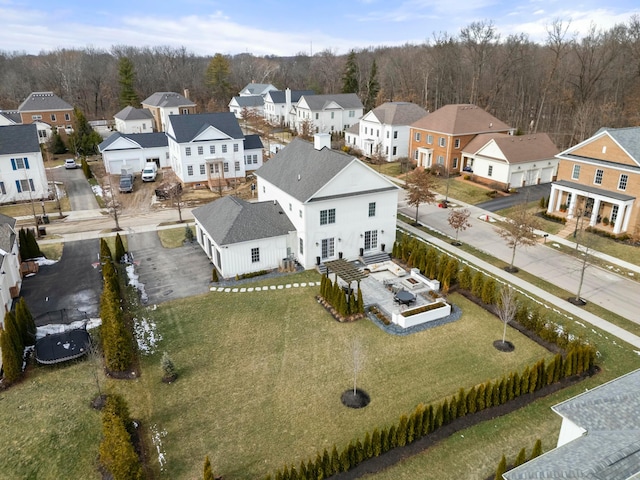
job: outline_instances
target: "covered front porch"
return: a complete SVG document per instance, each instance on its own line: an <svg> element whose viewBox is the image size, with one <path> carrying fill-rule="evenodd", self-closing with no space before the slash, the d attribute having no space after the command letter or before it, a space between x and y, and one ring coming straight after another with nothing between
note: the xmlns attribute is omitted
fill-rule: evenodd
<svg viewBox="0 0 640 480"><path fill-rule="evenodd" d="M632 214L633 205L635 197L625 194L606 190L563 180L552 183L547 213L552 214L559 212L566 215L567 219L578 219L583 218L588 219L588 226L593 227L601 223L606 227L611 225L613 234L617 235L628 231Z"/></svg>

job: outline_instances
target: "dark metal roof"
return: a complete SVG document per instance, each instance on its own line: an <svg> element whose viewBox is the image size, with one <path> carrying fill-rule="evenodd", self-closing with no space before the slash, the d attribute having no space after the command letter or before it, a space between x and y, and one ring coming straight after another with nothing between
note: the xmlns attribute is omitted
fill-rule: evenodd
<svg viewBox="0 0 640 480"><path fill-rule="evenodd" d="M40 148L38 138L37 128L35 124L27 124L25 125L12 125L0 127L0 154L23 154L36 152L40 152Z"/></svg>
<svg viewBox="0 0 640 480"><path fill-rule="evenodd" d="M279 204L271 201L265 202L251 203L232 196L227 196L193 210L193 215L218 246L229 245L249 241L286 235L291 232L296 230Z"/></svg>
<svg viewBox="0 0 640 480"><path fill-rule="evenodd" d="M232 112L222 112L218 113L208 113L188 115L169 115L169 121L172 126L176 142L181 143L190 142L199 134L205 130L210 126L218 130L235 139L242 139L244 135L235 116Z"/></svg>

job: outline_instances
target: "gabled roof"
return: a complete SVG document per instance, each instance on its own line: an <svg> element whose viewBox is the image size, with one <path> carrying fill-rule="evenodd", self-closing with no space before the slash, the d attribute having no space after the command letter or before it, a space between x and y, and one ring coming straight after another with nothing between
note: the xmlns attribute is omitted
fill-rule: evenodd
<svg viewBox="0 0 640 480"><path fill-rule="evenodd" d="M359 135L359 126L360 122L356 122L356 123L345 130L346 133L349 133Z"/></svg>
<svg viewBox="0 0 640 480"><path fill-rule="evenodd" d="M240 92L248 91L250 95L263 95L267 93L267 92L276 88L271 84L253 83L253 82L246 85Z"/></svg>
<svg viewBox="0 0 640 480"><path fill-rule="evenodd" d="M571 478L601 480L614 480L627 479L640 472L640 382L640 369L628 374L579 395L557 405L552 408L556 413L586 431L582 436L571 441L504 474L504 479L511 480L550 478Z"/></svg>
<svg viewBox="0 0 640 480"><path fill-rule="evenodd" d="M631 127L627 128L602 128L596 132L596 135L605 132L609 135L634 158L636 162L640 163L640 127Z"/></svg>
<svg viewBox="0 0 640 480"><path fill-rule="evenodd" d="M124 121L135 120L142 120L153 119L153 115L148 109L144 108L135 108L131 106L127 106L113 116L116 118Z"/></svg>
<svg viewBox="0 0 640 480"><path fill-rule="evenodd" d="M345 94L310 95L304 95L301 99L303 98L311 111L319 111L323 110L332 103L335 103L344 109L356 109L363 108L363 105L358 96L354 93L349 93Z"/></svg>
<svg viewBox="0 0 640 480"><path fill-rule="evenodd" d="M253 203L248 202L234 196L226 196L193 210L193 215L208 233L218 246L229 245L248 241L285 235L296 230L279 204L273 201Z"/></svg>
<svg viewBox="0 0 640 480"><path fill-rule="evenodd" d="M427 111L421 107L411 102L387 102L370 111L378 120L381 124L390 125L410 125L429 114Z"/></svg>
<svg viewBox="0 0 640 480"><path fill-rule="evenodd" d="M73 110L73 108L70 104L63 100L52 92L32 92L22 103L18 108L19 112L34 112L60 110Z"/></svg>
<svg viewBox="0 0 640 480"><path fill-rule="evenodd" d="M36 152L40 152L37 129L36 124L27 124L25 125L9 125L0 127L0 154L23 154Z"/></svg>
<svg viewBox="0 0 640 480"><path fill-rule="evenodd" d="M168 138L164 132L146 133L124 134L119 132L115 132L97 146L101 152L106 150L111 145L119 139L124 138L129 140L137 145L141 148L145 148L164 147L168 146Z"/></svg>
<svg viewBox="0 0 640 480"><path fill-rule="evenodd" d="M327 183L352 162L356 159L344 153L326 148L317 151L312 143L296 138L291 143L281 150L270 160L257 170L255 174L302 202L306 202Z"/></svg>
<svg viewBox="0 0 640 480"><path fill-rule="evenodd" d="M415 122L411 126L419 129L453 135L458 135L475 134L493 132L505 132L513 129L512 128L484 110L472 104L451 104L443 107Z"/></svg>
<svg viewBox="0 0 640 480"><path fill-rule="evenodd" d="M210 126L226 134L235 139L243 139L244 135L235 116L232 112L221 112L219 113L208 113L188 115L169 115L169 122L172 126L175 139L178 143L190 142L191 141Z"/></svg>
<svg viewBox="0 0 640 480"><path fill-rule="evenodd" d="M18 124L22 123L21 117L19 112L17 111L0 111L0 116L4 117L5 119L9 121L9 123Z"/></svg>
<svg viewBox="0 0 640 480"><path fill-rule="evenodd" d="M244 138L244 150L260 149L264 148L262 141L259 135L255 134L256 135L246 135Z"/></svg>
<svg viewBox="0 0 640 480"><path fill-rule="evenodd" d="M265 98L270 97L272 103L277 104L286 103L286 91L279 90L275 90L267 93ZM294 103L298 102L302 96L311 96L316 94L313 90L291 90L291 102Z"/></svg>
<svg viewBox="0 0 640 480"><path fill-rule="evenodd" d="M609 138L630 157L629 162L624 165L630 168L636 168L640 167L640 127L614 128L607 128L605 127L600 129L591 137L570 148L559 153L558 156L562 158L573 159L589 158L591 160L606 162L610 164L618 163L611 160L611 151L604 151L595 153L592 149L590 157L582 157L576 154L585 146L605 137Z"/></svg>
<svg viewBox="0 0 640 480"><path fill-rule="evenodd" d="M178 93L172 92L156 92L146 99L142 101L142 105L147 105L157 107L166 108L168 107L195 106L195 103L194 103Z"/></svg>
<svg viewBox="0 0 640 480"><path fill-rule="evenodd" d="M233 97L230 103L235 102L238 106L243 107L258 107L264 105L264 98L260 95L247 95L245 96L239 96Z"/></svg>
<svg viewBox="0 0 640 480"><path fill-rule="evenodd" d="M509 164L514 164L540 160L554 159L559 150L550 138L546 133L539 133L532 135L527 135L517 136L499 133L493 134L481 134L476 136L462 151L473 154L477 153L490 142L494 142L503 153Z"/></svg>

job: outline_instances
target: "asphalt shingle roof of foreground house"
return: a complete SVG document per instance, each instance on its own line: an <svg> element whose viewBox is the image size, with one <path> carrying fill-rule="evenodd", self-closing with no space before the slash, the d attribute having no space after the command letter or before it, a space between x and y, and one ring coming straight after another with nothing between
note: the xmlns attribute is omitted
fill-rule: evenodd
<svg viewBox="0 0 640 480"><path fill-rule="evenodd" d="M179 143L190 142L207 128L212 127L235 139L243 139L244 135L235 116L232 112L223 112L219 113L208 113L188 115L170 115L169 120L173 128L175 139Z"/></svg>
<svg viewBox="0 0 640 480"><path fill-rule="evenodd" d="M636 370L552 407L554 411L585 431L582 436L546 453L503 475L506 480L520 480L554 478L570 478L594 480L618 480L636 478L640 470L640 370Z"/></svg>
<svg viewBox="0 0 640 480"><path fill-rule="evenodd" d="M21 112L26 112L33 111L37 112L41 111L68 110L72 110L73 108L70 104L63 100L52 92L32 92L22 103L17 109Z"/></svg>
<svg viewBox="0 0 640 480"><path fill-rule="evenodd" d="M126 138L134 142L144 148L164 147L168 146L168 139L164 132L145 133L127 134L116 132L111 135L99 145L99 150L103 151L120 138Z"/></svg>
<svg viewBox="0 0 640 480"><path fill-rule="evenodd" d="M272 237L286 235L295 229L280 205L276 202L272 201L253 203L248 202L233 196L227 196L193 210L193 214L196 219L211 236L215 243L219 246Z"/></svg>
<svg viewBox="0 0 640 480"><path fill-rule="evenodd" d="M319 190L355 159L351 156L325 147L317 151L312 143L296 138L292 142L256 171L255 174L302 202L306 202Z"/></svg>
<svg viewBox="0 0 640 480"><path fill-rule="evenodd" d="M27 124L25 125L12 125L0 127L0 154L3 155L27 153L36 152L40 151L36 124Z"/></svg>
<svg viewBox="0 0 640 480"><path fill-rule="evenodd" d="M156 107L164 107L162 108L170 107L191 106L195 106L195 103L175 92L156 92L141 102L144 105L148 105Z"/></svg>

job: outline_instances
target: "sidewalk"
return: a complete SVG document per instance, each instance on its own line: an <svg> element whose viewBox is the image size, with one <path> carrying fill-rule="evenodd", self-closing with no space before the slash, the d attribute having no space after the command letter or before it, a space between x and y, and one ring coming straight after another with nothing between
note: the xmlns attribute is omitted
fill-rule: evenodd
<svg viewBox="0 0 640 480"><path fill-rule="evenodd" d="M571 315L570 319L579 324L579 320L583 320L620 339L630 344L636 348L640 349L640 337L633 334L602 319L527 282L472 255L461 250L406 223L398 220L398 226L416 236L425 239L442 249L452 253L457 257L475 265L494 276L503 280L509 284L517 287L523 291L528 292L543 300L546 304L554 306L567 312Z"/></svg>

